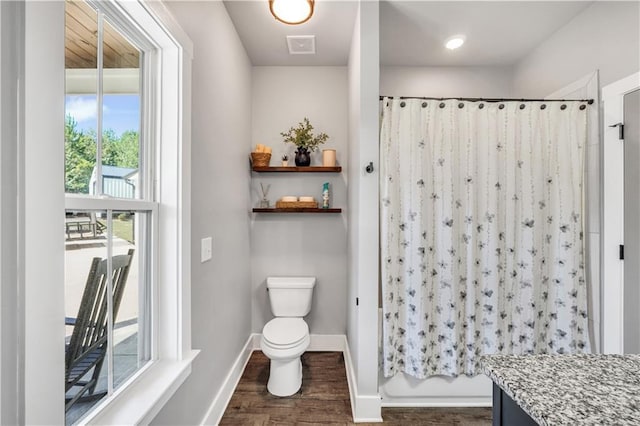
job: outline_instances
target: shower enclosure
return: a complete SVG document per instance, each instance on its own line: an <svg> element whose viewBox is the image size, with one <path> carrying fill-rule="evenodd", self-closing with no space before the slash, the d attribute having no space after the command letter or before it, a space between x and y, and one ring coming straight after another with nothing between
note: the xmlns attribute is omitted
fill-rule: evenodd
<svg viewBox="0 0 640 426"><path fill-rule="evenodd" d="M490 386L483 377L476 377L478 358L486 354L581 353L590 351L587 290L584 256L584 171L589 101L522 101L466 99L384 99L381 106L381 232L382 328L381 349L383 405L386 393L393 399L395 375L411 376L408 384L438 399L438 382L465 381L465 405L487 404Z"/></svg>

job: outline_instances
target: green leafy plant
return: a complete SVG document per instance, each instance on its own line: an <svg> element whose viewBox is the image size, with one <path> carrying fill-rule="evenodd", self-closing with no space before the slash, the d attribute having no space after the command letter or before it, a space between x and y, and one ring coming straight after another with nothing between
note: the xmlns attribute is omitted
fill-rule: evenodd
<svg viewBox="0 0 640 426"><path fill-rule="evenodd" d="M310 123L309 119L305 117L302 122L299 123L297 127L292 127L286 132L282 132L281 135L284 139L284 143L292 143L297 147L298 151L302 151L306 150L310 152L313 152L318 149L318 146L324 143L328 140L329 136L324 133L320 133L314 136L313 131L314 127Z"/></svg>
<svg viewBox="0 0 640 426"><path fill-rule="evenodd" d="M77 123L71 116L67 116L65 122L65 192L70 193L89 193L90 179L96 163L96 136L95 131L86 131L79 128ZM139 146L139 137L138 132L130 130L123 132L119 138L112 129L107 129L103 131L102 146L102 164L120 167L133 168L138 168Z"/></svg>

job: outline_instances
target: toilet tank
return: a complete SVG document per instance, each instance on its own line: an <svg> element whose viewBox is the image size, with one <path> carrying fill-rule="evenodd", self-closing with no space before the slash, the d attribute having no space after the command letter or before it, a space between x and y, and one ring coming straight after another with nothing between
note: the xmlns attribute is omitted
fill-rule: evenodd
<svg viewBox="0 0 640 426"><path fill-rule="evenodd" d="M311 306L313 289L316 282L316 277L267 277L267 286L272 313L277 317L303 317L310 312Z"/></svg>

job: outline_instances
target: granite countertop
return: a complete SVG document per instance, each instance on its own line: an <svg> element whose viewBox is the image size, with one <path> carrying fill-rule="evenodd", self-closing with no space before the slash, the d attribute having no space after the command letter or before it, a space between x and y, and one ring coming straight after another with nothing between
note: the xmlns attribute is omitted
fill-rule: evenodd
<svg viewBox="0 0 640 426"><path fill-rule="evenodd" d="M531 355L527 356L507 355L485 356L481 361L482 370L528 414L541 425L640 425L640 355Z"/></svg>

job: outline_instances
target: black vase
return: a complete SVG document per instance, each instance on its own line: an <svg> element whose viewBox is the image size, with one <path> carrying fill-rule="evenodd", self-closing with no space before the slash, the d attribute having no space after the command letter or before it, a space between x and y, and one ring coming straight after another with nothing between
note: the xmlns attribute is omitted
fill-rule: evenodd
<svg viewBox="0 0 640 426"><path fill-rule="evenodd" d="M296 166L309 166L311 161L310 155L309 151L305 148L299 148L299 149L295 151L295 162Z"/></svg>

